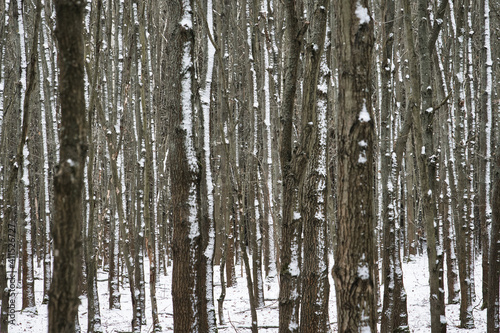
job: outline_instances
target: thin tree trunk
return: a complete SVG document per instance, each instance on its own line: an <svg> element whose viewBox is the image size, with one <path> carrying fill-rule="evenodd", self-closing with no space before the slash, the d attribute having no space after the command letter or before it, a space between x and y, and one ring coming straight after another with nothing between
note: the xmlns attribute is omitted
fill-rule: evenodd
<svg viewBox="0 0 500 333"><path fill-rule="evenodd" d="M489 274L488 278L489 290L487 316L487 333L496 333L500 330L499 315L499 291L500 269L500 150L498 147L495 152L495 161L492 166L493 170L493 186L491 199L492 215L490 255L489 261L490 263Z"/></svg>
<svg viewBox="0 0 500 333"><path fill-rule="evenodd" d="M492 74L491 69L492 65L491 52L490 11L489 0L481 0L480 3L481 30L482 28L481 41L481 70L480 77L481 95L479 121L479 142L478 165L478 197L482 258L482 288L483 308L488 307L489 289L488 279L489 273L489 240L488 227L491 223L491 203L490 198L491 186L490 182L491 164L491 120Z"/></svg>
<svg viewBox="0 0 500 333"><path fill-rule="evenodd" d="M473 288L473 280L470 274L469 266L472 264L471 247L469 208L469 195L466 153L467 155L467 139L466 130L467 123L471 120L466 117L466 108L464 80L466 75L465 62L465 45L467 37L465 35L465 23L466 17L464 1L454 1L454 10L456 26L453 63L454 63L454 92L455 96L454 117L458 125L455 129L455 164L457 176L457 186L456 190L457 206L454 207L455 217L455 229L457 236L456 242L458 262L461 300L460 303L460 326L463 328L474 328L472 288Z"/></svg>
<svg viewBox="0 0 500 333"><path fill-rule="evenodd" d="M95 153L94 134L93 130L94 126L95 102L97 91L97 82L99 75L99 59L101 42L100 35L102 1L98 0L95 17L96 21L94 57L92 68L95 70L90 70L90 66L87 67L87 75L90 79L91 83L91 89L88 114L88 127L89 153L89 161L87 166L88 198L89 211L88 212L88 228L85 243L85 261L87 280L88 314L88 333L99 332L103 332L101 325L99 294L97 286L97 261L95 248L97 245L96 216L95 211L96 203L95 199L96 195L94 188L94 169Z"/></svg>
<svg viewBox="0 0 500 333"><path fill-rule="evenodd" d="M417 155L418 175L420 186L420 193L422 200L422 210L427 239L427 251L429 267L431 322L431 329L432 333L446 332L446 324L444 300L442 257L442 251L437 252L439 240L437 230L437 218L436 203L437 191L435 175L436 162L434 156L432 123L434 110L432 105L431 68L430 50L434 49L434 43L432 39L437 31L428 32L427 6L427 0L420 0L418 4L419 34L420 57L418 60L414 46L410 5L408 0L404 0L405 30L407 46L410 56L410 69L411 91L407 103L413 118L413 131L415 139L415 150ZM442 0L436 19L442 18L448 2ZM440 25L436 24L434 28L440 30ZM417 69L420 63L420 71Z"/></svg>
<svg viewBox="0 0 500 333"><path fill-rule="evenodd" d="M449 110L447 105L444 105L445 110L440 111L439 118L439 134L440 148L442 152L440 155L440 171L441 194L438 205L439 209L439 214L443 224L443 249L446 256L446 268L447 280L448 304L457 304L459 301L459 291L456 250L455 243L455 234L452 221L453 223L452 203L456 201L455 179L452 166L453 156L450 155L450 144L453 136L449 134L449 126L448 122L449 116ZM433 52L433 59L436 68L439 68L440 78L438 86L438 97L447 100L449 96L445 80L442 62L437 52Z"/></svg>
<svg viewBox="0 0 500 333"><path fill-rule="evenodd" d="M22 126L20 128L16 110L21 110L20 93L22 86L16 83L21 82L22 71L15 71L10 75L4 75L4 95L13 97L3 99L3 116L2 123L1 148L7 155L3 156L2 164L10 167L3 171L3 185L2 220L0 263L0 291L2 296L0 320L0 333L8 333L9 324L15 324L15 305L8 308L12 301L11 294L16 285L15 267L17 255L18 240L17 223L17 189L19 170L22 165L22 153L26 140L29 121L27 109L23 109ZM6 28L5 48L9 48L13 51L11 58L6 52L4 61L16 68L21 68L21 51L18 33L19 29L18 18L18 1L12 1L7 12L9 16L9 23ZM16 156L12 161L11 156Z"/></svg>
<svg viewBox="0 0 500 333"><path fill-rule="evenodd" d="M252 277L249 259L247 252L246 239L243 237L244 233L244 224L240 222L240 233L241 237L239 238L240 248L242 258L244 266L245 266L246 280L249 297L251 316L252 322L251 327L252 333L258 333L258 322L256 309L257 307L257 303L256 296L254 292ZM240 210L239 216L241 217L245 214L243 212L246 207L244 206L242 197L241 195L241 190L238 194L238 206Z"/></svg>
<svg viewBox="0 0 500 333"><path fill-rule="evenodd" d="M329 1L312 1L307 3L310 15L309 20L311 24L306 38L304 62L303 99L300 129L301 136L298 156L309 156L304 165L299 168L294 167L300 180L299 186L300 210L304 226L303 243L303 271L301 272L302 294L300 320L300 332L329 332L328 307L329 284L328 277L329 264L324 252L328 252L328 239L324 233L327 225L326 212L327 199L326 190L326 92L320 87L324 87L326 73L320 69L324 59L323 54L326 36L327 16L329 5Z"/></svg>
<svg viewBox="0 0 500 333"><path fill-rule="evenodd" d="M34 9L33 16L24 14L27 19L23 19L25 38L31 41L29 48L26 52L27 68L26 78L27 84L23 108L29 108L30 122L28 135L29 139L23 152L24 156L23 160L24 164L20 177L24 187L24 227L22 233L23 237L22 264L23 301L22 308L36 313L34 270L34 258L41 242L37 232L40 228L40 211L46 209L42 194L43 188L40 183L43 178L39 176L42 172L42 152L40 120L40 87L37 83L38 77L37 73L39 56L38 45L42 5L40 0L38 0L35 8L29 7L25 9L28 13Z"/></svg>
<svg viewBox="0 0 500 333"><path fill-rule="evenodd" d="M381 332L391 332L396 329L395 322L400 316L402 309L395 306L396 300L400 295L395 295L396 271L395 253L400 250L396 245L396 217L396 205L397 183L398 179L393 177L393 168L399 168L399 166L393 166L393 161L390 144L391 140L392 80L392 63L393 59L392 50L394 38L393 26L394 24L395 8L393 0L384 0L381 4L381 12L384 24L382 26L382 61L381 68L382 72L381 76L382 82L381 123L380 127L381 135L380 151L381 161L382 210L383 236L383 254L382 277L384 284L383 307L381 321Z"/></svg>
<svg viewBox="0 0 500 333"><path fill-rule="evenodd" d="M296 92L298 84L298 68L303 36L307 28L307 24L298 19L302 16L296 0L286 0L285 5L285 17L287 28L285 32L284 52L285 56L284 73L284 87L282 99L281 118L282 126L280 148L280 156L283 190L283 200L281 232L280 271L279 316L279 333L298 331L299 327L301 251L302 220L297 205L298 196L297 179L295 174L293 158L293 118L295 107Z"/></svg>
<svg viewBox="0 0 500 333"><path fill-rule="evenodd" d="M253 59L253 71L252 75L253 81L253 140L253 149L252 168L255 196L255 226L253 227L255 240L255 251L252 251L253 258L253 266L254 284L256 299L258 307L264 306L263 268L263 245L267 240L268 234L263 231L268 229L268 215L264 215L264 209L267 208L266 212L270 211L263 199L261 194L263 190L262 175L259 170L264 156L263 141L263 126L262 117L263 111L267 107L264 88L265 84L264 49L262 29L260 17L264 10L262 6L262 0L253 0L251 6L249 3L250 14L249 21L252 22L251 37L251 52Z"/></svg>
<svg viewBox="0 0 500 333"><path fill-rule="evenodd" d="M41 89L43 103L42 112L42 119L45 149L46 176L46 184L47 188L46 195L47 208L45 226L44 261L44 279L43 304L47 304L49 299L49 295L52 272L52 261L50 235L50 228L54 207L53 171L56 163L56 138L54 127L54 118L56 110L54 106L53 90L55 83L53 79L54 75L53 68L55 62L51 47L52 39L50 34L51 30L48 26L47 19L50 15L47 8L44 8L44 12L41 18L41 22L40 41L39 45L40 49L40 81L43 86Z"/></svg>
<svg viewBox="0 0 500 333"><path fill-rule="evenodd" d="M154 181L152 169L153 160L153 155L151 141L151 120L147 110L148 109L146 96L150 94L149 82L147 78L149 74L149 60L147 51L148 45L144 23L146 19L145 14L145 9L146 5L143 2L139 8L139 35L141 46L141 77L140 92L141 100L143 137L145 158L144 183L144 213L145 235L145 241L146 249L149 261L149 280L151 307L153 322L153 331L158 332L162 330L159 322L157 301L156 294L156 282L157 278L155 246L156 242L154 216L151 211L151 185Z"/></svg>

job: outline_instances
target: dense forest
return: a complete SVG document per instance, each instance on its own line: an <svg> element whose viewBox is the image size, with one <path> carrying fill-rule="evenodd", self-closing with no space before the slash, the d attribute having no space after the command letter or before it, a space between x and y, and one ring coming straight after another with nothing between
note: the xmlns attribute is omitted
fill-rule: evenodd
<svg viewBox="0 0 500 333"><path fill-rule="evenodd" d="M447 332L446 304L459 304L459 327L475 328L474 305L479 301L487 313L487 333L499 332L500 221L500 2L496 0L149 0L0 0L0 251L1 333L7 333L17 317L15 309L36 312L35 269L43 271L43 303L48 305L48 332L77 332L80 295L87 297L88 332L103 332L101 308L121 309L121 294L131 298L132 308L125 318L132 332L146 331L146 301L154 332L163 331L158 312L157 281L170 273L174 332L216 332L226 321L223 310L226 289L235 286L238 274L244 276L253 333L260 329L257 310L265 305L266 283L278 284L279 332L411 332L402 266L422 255L428 260L428 308L431 333ZM107 299L102 299L97 279L99 271L107 272ZM330 293L336 298L336 319L330 316ZM220 295L214 295L214 272L219 272ZM22 293L22 304L15 304L14 293Z"/></svg>

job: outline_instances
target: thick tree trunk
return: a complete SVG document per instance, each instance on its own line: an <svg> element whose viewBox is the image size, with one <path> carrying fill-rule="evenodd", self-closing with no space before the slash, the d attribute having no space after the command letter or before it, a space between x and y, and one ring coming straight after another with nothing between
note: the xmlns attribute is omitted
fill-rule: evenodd
<svg viewBox="0 0 500 333"><path fill-rule="evenodd" d="M55 0L57 26L56 33L59 50L59 68L60 72L59 91L61 110L61 136L60 161L54 178L55 198L55 215L52 233L54 245L54 272L49 301L49 333L75 332L75 318L78 312L79 298L78 284L74 281L79 281L81 274L81 260L82 194L84 167L87 150L86 135L87 127L86 123L84 91L84 58L83 25L84 8L85 2L68 0Z"/></svg>
<svg viewBox="0 0 500 333"><path fill-rule="evenodd" d="M179 332L202 332L213 331L216 317L209 313L207 291L212 289L206 284L211 282L212 269L208 266L210 258L205 257L205 251L210 251L209 247L211 243L208 235L211 231L206 198L207 194L207 177L203 155L203 140L194 135L202 126L203 117L201 114L197 83L195 74L201 75L194 62L203 59L196 57L196 40L193 21L193 1L167 2L166 57L169 67L179 71L167 71L165 79L167 83L166 109L169 114L171 131L168 161L170 168L172 199L172 218L174 225L172 244L173 257L172 286L172 294L174 310L174 331Z"/></svg>
<svg viewBox="0 0 500 333"><path fill-rule="evenodd" d="M373 31L374 23L369 13L368 1L354 2L343 0L336 3L338 43L339 74L338 135L337 145L338 153L337 216L338 220L337 243L333 272L337 297L337 316L339 332L349 332L367 330L376 331L377 313L375 297L377 287L374 280L375 269L374 262L374 192L374 124L371 97L371 60L374 37Z"/></svg>

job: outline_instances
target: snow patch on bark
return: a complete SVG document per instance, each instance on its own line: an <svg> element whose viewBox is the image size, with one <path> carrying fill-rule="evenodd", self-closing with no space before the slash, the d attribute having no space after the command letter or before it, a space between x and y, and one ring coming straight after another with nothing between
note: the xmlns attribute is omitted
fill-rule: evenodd
<svg viewBox="0 0 500 333"><path fill-rule="evenodd" d="M360 25L369 23L371 19L368 10L368 8L364 7L358 0L356 8L355 13L358 18L360 22L359 23Z"/></svg>

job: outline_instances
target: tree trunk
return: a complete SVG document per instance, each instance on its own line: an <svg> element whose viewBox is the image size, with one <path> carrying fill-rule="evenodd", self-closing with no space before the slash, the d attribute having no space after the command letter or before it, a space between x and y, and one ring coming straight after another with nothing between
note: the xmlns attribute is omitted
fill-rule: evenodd
<svg viewBox="0 0 500 333"><path fill-rule="evenodd" d="M47 17L50 17L50 12L44 7L44 12L41 17L40 46L40 67L39 72L40 76L42 101L42 119L45 150L46 186L47 186L46 195L47 208L46 209L45 232L44 255L44 279L43 304L48 304L51 279L52 275L52 261L50 235L50 229L54 208L54 194L53 181L54 167L56 163L56 138L54 126L54 121L56 110L53 101L54 74L53 69L55 65L54 53L49 45L51 30L48 26Z"/></svg>
<svg viewBox="0 0 500 333"><path fill-rule="evenodd" d="M482 288L483 308L488 306L488 300L490 292L488 287L489 265L489 240L488 227L491 223L491 203L490 199L491 191L491 183L487 180L491 180L491 135L492 127L491 116L492 107L491 103L492 93L492 70L490 20L490 11L489 0L482 0L480 3L481 30L482 28L481 41L482 46L481 53L480 85L481 89L480 93L481 99L480 103L479 126L479 151L477 160L478 162L478 199L481 239L482 261Z"/></svg>
<svg viewBox="0 0 500 333"><path fill-rule="evenodd" d="M26 36L21 36L21 43L25 42L24 37L32 38L32 42L29 50L21 51L22 62L26 61L27 70L26 75L27 86L25 88L23 107L25 114L28 114L29 122L28 141L23 151L23 166L20 170L20 187L24 193L24 210L22 215L24 222L22 232L23 239L22 244L22 309L31 308L32 311L36 312L34 273L34 258L36 250L37 240L36 227L38 224L38 205L40 202L38 192L39 185L38 181L39 166L38 159L41 154L37 140L40 129L38 128L40 121L39 105L38 105L40 97L36 91L39 87L36 83L37 76L39 31L41 11L41 1L38 0L34 20L33 35L26 33ZM29 19L21 19L24 15L22 6L21 8L20 19L20 34L24 34L26 30L31 30ZM26 44L21 46L21 50L25 49Z"/></svg>
<svg viewBox="0 0 500 333"><path fill-rule="evenodd" d="M323 55L326 34L327 16L329 5L328 1L311 1L307 3L308 9L310 25L305 44L303 94L300 133L301 133L299 150L294 159L300 167L294 166L300 181L298 185L300 202L299 207L303 223L303 259L301 277L301 285L302 294L300 320L300 332L328 332L329 328L328 303L329 298L328 259L325 255L328 251L328 237L325 237L327 228L326 209L327 204L326 185L326 90L321 88L326 86L326 72L320 70L321 65L325 66ZM297 156L309 156L303 163Z"/></svg>
<svg viewBox="0 0 500 333"><path fill-rule="evenodd" d="M419 34L420 57L418 60L414 44L411 23L411 12L408 0L404 0L405 30L407 46L410 56L410 69L411 91L407 103L413 118L413 130L415 141L415 151L417 155L418 177L420 184L420 193L422 200L422 210L427 240L427 251L429 267L430 298L431 310L431 329L433 333L446 332L446 325L443 282L442 276L443 272L442 251L438 251L439 235L437 231L438 224L436 206L437 195L436 178L436 162L433 145L433 128L432 124L434 111L433 106L431 79L432 70L431 65L430 52L434 47L435 40L431 40L435 35L436 29L430 34L428 30L427 0L420 0L418 5L419 27ZM442 1L435 19L442 18L448 1ZM436 24L434 28L440 30L440 25ZM417 68L420 63L420 72Z"/></svg>
<svg viewBox="0 0 500 333"><path fill-rule="evenodd" d="M9 75L5 74L1 77L4 81L4 96L12 96L3 100L4 105L2 124L1 147L5 154L2 158L2 165L11 166L3 170L3 184L2 221L0 263L0 291L2 295L2 305L0 317L0 333L8 333L9 324L15 324L15 299L12 307L10 298L16 287L15 267L18 249L18 243L20 239L17 232L18 228L18 200L17 200L19 168L23 166L23 149L26 142L29 120L28 114L23 114L21 126L18 115L18 110L22 110L20 95L22 87L18 82L22 82L22 71L14 71ZM17 1L12 1L7 12L10 18L5 31L5 49L12 49L11 56L6 51L3 61L14 68L26 68L21 66L21 53L18 16L19 12ZM24 112L29 111L24 108Z"/></svg>
<svg viewBox="0 0 500 333"><path fill-rule="evenodd" d="M474 320L472 311L473 307L473 278L470 274L470 265L472 265L472 248L470 230L469 195L466 153L467 155L467 142L466 127L469 120L466 115L465 91L464 82L466 74L464 54L466 41L465 30L465 23L466 17L464 1L454 1L454 10L456 25L456 32L454 47L454 89L455 99L454 116L455 120L458 124L455 129L455 164L457 176L457 183L456 192L457 204L454 208L455 216L455 229L457 236L457 241L456 239L460 287L460 294L461 298L460 305L460 326L463 328L474 328Z"/></svg>
<svg viewBox="0 0 500 333"><path fill-rule="evenodd" d="M281 120L282 124L280 156L283 190L283 214L281 228L280 273L279 312L279 332L297 332L299 327L301 252L302 224L298 204L298 176L294 168L293 145L293 118L295 107L296 92L298 83L298 73L300 53L302 49L302 39L308 24L299 20L301 14L297 0L287 0L285 4L285 17L287 28L285 32L284 52L285 56L284 75L284 87L282 99Z"/></svg>
<svg viewBox="0 0 500 333"><path fill-rule="evenodd" d="M97 286L97 255L95 249L98 245L96 241L98 233L96 229L96 193L94 190L94 178L95 149L94 140L95 136L93 131L95 118L95 100L97 92L97 82L99 75L99 59L101 42L100 38L101 28L100 30L102 1L97 1L97 12L95 17L96 23L96 27L93 46L95 45L93 61L93 72L88 65L87 70L87 75L90 79L91 83L91 89L88 114L88 139L91 144L89 146L89 161L87 167L88 197L88 228L85 241L85 263L87 279L88 315L88 333L98 332L102 332L100 311L99 294Z"/></svg>
<svg viewBox="0 0 500 333"><path fill-rule="evenodd" d="M498 332L500 328L499 317L499 291L500 269L500 149L497 148L494 155L493 174L493 186L491 199L492 215L491 235L490 256L489 260L490 264L488 280L489 290L487 316L487 333L494 333Z"/></svg>
<svg viewBox="0 0 500 333"><path fill-rule="evenodd" d="M381 172L383 236L383 266L382 271L384 283L383 308L381 322L381 332L409 332L408 317L406 305L406 294L404 290L400 256L399 239L397 213L397 200L400 166L396 160L396 156L392 155L391 143L392 95L392 70L393 58L392 51L394 36L393 28L395 13L394 0L383 1L381 10L384 22L382 30L382 73L381 134L380 153L382 161Z"/></svg>
<svg viewBox="0 0 500 333"><path fill-rule="evenodd" d="M206 193L206 176L201 152L203 147L193 134L201 127L198 111L199 100L195 74L194 62L201 59L195 57L195 44L193 19L192 15L193 1L183 1L182 3L172 2L167 3L166 60L170 67L180 69L180 71L167 71L165 79L168 84L166 99L166 109L169 113L171 137L168 160L170 167L174 231L172 242L173 261L172 291L174 314L174 331L179 332L205 332L211 330L214 323L209 322L206 304L207 281L207 277L211 270L207 266L207 262L204 258L205 244L208 244L207 235L209 231L207 227L208 210L201 198Z"/></svg>
<svg viewBox="0 0 500 333"><path fill-rule="evenodd" d="M333 272L337 297L337 316L339 332L350 332L367 330L376 331L377 313L375 297L377 287L374 280L375 269L374 262L374 192L374 137L375 133L371 97L371 59L374 42L374 23L369 13L368 1L356 2L343 0L336 3L338 43L339 75L338 134L337 145L338 153L337 180L337 216L338 220L337 243Z"/></svg>

